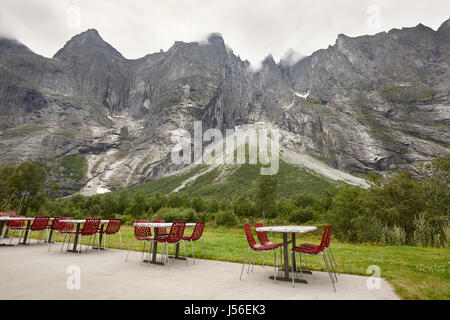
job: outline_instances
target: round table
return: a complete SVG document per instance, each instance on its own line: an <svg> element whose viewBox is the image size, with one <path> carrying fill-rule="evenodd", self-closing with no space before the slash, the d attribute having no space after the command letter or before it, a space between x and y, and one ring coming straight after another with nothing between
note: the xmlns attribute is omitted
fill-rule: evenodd
<svg viewBox="0 0 450 320"><path fill-rule="evenodd" d="M311 231L317 230L317 227L313 226L269 226L265 227L260 227L256 228L257 232L261 231L268 232L275 232L282 233L283 239L283 244L284 266L284 276L280 277L276 277L276 280L285 281L293 281L289 276L290 269L289 266L289 261L288 234L291 233L292 235L292 246L295 246L295 237L296 233L305 233ZM293 267L291 271L296 272L296 266L295 255L293 255L292 260ZM307 281L303 279L294 279L295 282L302 283L307 283ZM274 279L274 276L270 276L269 279ZM304 274L308 272L303 271Z"/></svg>

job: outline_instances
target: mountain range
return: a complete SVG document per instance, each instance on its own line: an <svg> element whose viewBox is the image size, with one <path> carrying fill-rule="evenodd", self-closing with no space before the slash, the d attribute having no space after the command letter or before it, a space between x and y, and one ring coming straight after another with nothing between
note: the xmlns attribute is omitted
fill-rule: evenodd
<svg viewBox="0 0 450 320"><path fill-rule="evenodd" d="M60 196L78 192L88 195L139 184L186 170L191 166L173 164L169 157L174 144L170 136L175 129L182 128L192 131L194 121L202 121L204 128L217 128L223 132L230 128L260 125L280 129L283 158L326 176L349 183L363 185L363 175L373 171L384 175L398 169L417 171L420 163L450 150L450 18L435 31L423 25L356 37L339 34L335 43L295 62L282 60L277 63L270 54L256 71L249 63L233 53L220 34L213 33L203 42L175 42L171 48L136 59L128 59L101 38L96 30L90 29L73 37L51 58L40 56L16 40L0 37L0 165L16 165L25 160L32 160L47 168L51 178L61 184Z"/></svg>

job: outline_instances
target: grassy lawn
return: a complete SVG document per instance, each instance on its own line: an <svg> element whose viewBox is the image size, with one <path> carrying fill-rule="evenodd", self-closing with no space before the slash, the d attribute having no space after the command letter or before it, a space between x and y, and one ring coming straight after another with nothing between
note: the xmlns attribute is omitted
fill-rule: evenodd
<svg viewBox="0 0 450 320"><path fill-rule="evenodd" d="M340 271L344 273L369 276L366 271L370 265L376 265L380 267L381 277L387 280L394 288L396 293L403 299L450 299L450 250L446 248L424 248L405 246L384 246L364 244L354 244L339 242L332 238L331 247ZM211 228L207 226L203 235L206 248L206 256L204 256L201 241L194 243L195 257L224 261L242 263L248 245L243 230L239 229ZM297 235L297 243L306 242L319 243L321 238L321 226L317 231L302 235ZM122 249L128 249L133 233L133 227L124 225L121 229L122 241ZM320 256L312 257L308 256L308 265L310 269L326 271ZM111 236L110 247L119 248L119 236ZM282 242L281 237L277 234L268 234L271 241ZM265 265L273 265L273 257L267 254ZM142 250L142 244L135 241L133 250ZM257 263L262 264L262 254L258 254ZM191 256L190 244L187 244L187 255ZM181 245L179 254L183 255L184 251ZM188 228L185 234L190 234L192 228ZM172 253L173 253L173 246L169 246Z"/></svg>

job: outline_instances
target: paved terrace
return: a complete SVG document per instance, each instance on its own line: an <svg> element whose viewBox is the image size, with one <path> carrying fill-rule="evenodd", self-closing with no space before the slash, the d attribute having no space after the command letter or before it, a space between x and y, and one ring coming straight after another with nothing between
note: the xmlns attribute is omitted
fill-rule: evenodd
<svg viewBox="0 0 450 320"><path fill-rule="evenodd" d="M110 249L106 252L99 252L95 250L89 250L78 255L73 253L60 254L60 244L54 244L48 253L46 245L32 243L30 246L0 247L0 299L203 299L207 300L214 299L234 300L247 299L328 299L398 299L389 283L382 279L380 289L369 290L366 285L367 277L341 274L336 285L337 293L333 292L328 274L324 272L313 272L313 275L303 275L309 284L298 283L294 289L291 282L273 281L267 278L274 273L272 267L255 266L254 271L247 274L247 266L241 282L239 278L242 264L207 260L196 260L195 267L190 258L188 267L185 261L177 260L170 264L170 272L167 266L140 264L140 253L131 251L127 264L125 263L126 251ZM67 288L67 282L71 274L66 272L70 265L79 266L81 271L81 286L80 290Z"/></svg>

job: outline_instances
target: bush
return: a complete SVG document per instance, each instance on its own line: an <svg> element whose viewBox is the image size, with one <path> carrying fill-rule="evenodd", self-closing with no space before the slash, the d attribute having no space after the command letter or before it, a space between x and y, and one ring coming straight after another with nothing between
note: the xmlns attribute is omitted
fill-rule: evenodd
<svg viewBox="0 0 450 320"><path fill-rule="evenodd" d="M120 215L116 214L115 217L115 218L119 218L122 219L122 225L132 225L134 222L135 218L133 216L129 215Z"/></svg>
<svg viewBox="0 0 450 320"><path fill-rule="evenodd" d="M156 213L153 217L154 220L165 220L166 222L183 221L184 221L184 216L182 211L178 208L162 207Z"/></svg>
<svg viewBox="0 0 450 320"><path fill-rule="evenodd" d="M414 245L419 246L428 246L430 243L432 239L431 230L429 222L426 220L425 215L422 213L415 217L413 222L415 229L413 238L414 240Z"/></svg>
<svg viewBox="0 0 450 320"><path fill-rule="evenodd" d="M219 226L223 226L232 227L237 225L238 223L238 219L232 210L220 210L216 215L216 222Z"/></svg>
<svg viewBox="0 0 450 320"><path fill-rule="evenodd" d="M291 213L288 218L289 222L294 223L304 223L314 218L314 210L310 207L309 206L305 208L301 208L294 209Z"/></svg>
<svg viewBox="0 0 450 320"><path fill-rule="evenodd" d="M406 242L406 234L404 230L402 228L395 226L391 228L386 225L381 229L380 243L381 242L388 245L404 245Z"/></svg>
<svg viewBox="0 0 450 320"><path fill-rule="evenodd" d="M181 215L183 218L184 219L180 221L185 221L188 223L194 223L198 221L198 215L194 209L192 208L184 208L186 209L182 210Z"/></svg>

